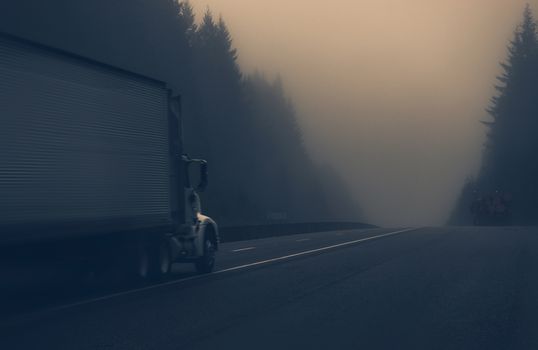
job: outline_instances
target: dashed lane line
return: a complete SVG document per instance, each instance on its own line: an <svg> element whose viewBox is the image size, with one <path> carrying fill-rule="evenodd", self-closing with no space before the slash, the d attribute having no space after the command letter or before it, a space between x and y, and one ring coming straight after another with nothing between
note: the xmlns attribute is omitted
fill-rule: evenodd
<svg viewBox="0 0 538 350"><path fill-rule="evenodd" d="M256 249L256 247L245 247L247 248L243 248L232 250L232 252L239 252L248 251Z"/></svg>

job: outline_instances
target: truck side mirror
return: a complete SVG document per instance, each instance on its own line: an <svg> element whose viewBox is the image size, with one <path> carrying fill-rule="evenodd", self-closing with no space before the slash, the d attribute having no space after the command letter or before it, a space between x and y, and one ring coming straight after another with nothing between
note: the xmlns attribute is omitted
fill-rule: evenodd
<svg viewBox="0 0 538 350"><path fill-rule="evenodd" d="M207 162L205 161L201 161L200 166L200 181L197 187L197 191L202 192L207 188L208 182L208 169Z"/></svg>
<svg viewBox="0 0 538 350"><path fill-rule="evenodd" d="M186 178L185 183L185 188L194 188L198 192L203 192L207 188L208 182L208 168L206 160L196 159L190 159L187 155L183 155L182 158L185 169ZM197 176L199 176L199 181L195 188L195 182L192 180ZM197 171L194 166L194 163L198 168L199 173L196 175Z"/></svg>

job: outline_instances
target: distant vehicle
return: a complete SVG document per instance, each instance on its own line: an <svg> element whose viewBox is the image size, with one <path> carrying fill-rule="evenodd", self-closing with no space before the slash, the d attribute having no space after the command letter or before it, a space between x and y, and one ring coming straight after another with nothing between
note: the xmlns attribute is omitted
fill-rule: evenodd
<svg viewBox="0 0 538 350"><path fill-rule="evenodd" d="M512 219L512 214L511 209L512 203L510 195L497 191L495 192L477 196L473 201L470 209L473 216L473 223L477 226L504 226L511 225Z"/></svg>
<svg viewBox="0 0 538 350"><path fill-rule="evenodd" d="M193 262L200 273L212 272L219 245L218 225L209 217L202 215L198 191L203 191L207 184L207 163L202 160L191 159L183 154L180 103L163 82L111 66L5 34L0 34L0 248L45 244L49 247L56 247L55 251L74 249L73 256L98 260L112 257L119 261L128 273L142 279L159 278L169 274L172 262Z"/></svg>

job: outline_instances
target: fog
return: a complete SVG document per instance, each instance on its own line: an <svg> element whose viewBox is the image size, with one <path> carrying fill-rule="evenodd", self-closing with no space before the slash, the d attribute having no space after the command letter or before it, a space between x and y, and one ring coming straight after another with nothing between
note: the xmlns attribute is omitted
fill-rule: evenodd
<svg viewBox="0 0 538 350"><path fill-rule="evenodd" d="M200 15L208 8L225 19L233 36L244 73L258 69L269 75L281 74L298 111L306 145L316 162L333 164L346 180L360 204L367 220L381 225L430 225L444 223L465 179L475 173L479 167L484 130L479 121L488 119L484 110L494 90L493 86L499 67L506 54L506 45L520 19L525 4L524 0L407 0L335 0L330 2L315 0L193 0L192 4Z"/></svg>

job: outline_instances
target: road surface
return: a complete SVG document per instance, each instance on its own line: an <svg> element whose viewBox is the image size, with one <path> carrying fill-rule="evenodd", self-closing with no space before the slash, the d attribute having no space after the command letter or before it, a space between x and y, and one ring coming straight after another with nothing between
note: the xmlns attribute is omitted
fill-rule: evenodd
<svg viewBox="0 0 538 350"><path fill-rule="evenodd" d="M421 228L408 231L377 229L319 233L223 244L216 274L196 277L187 270L178 270L176 279L160 285L89 296L63 303L59 302L19 314L4 314L0 323L0 349L313 349L538 349L538 231L533 228Z"/></svg>

